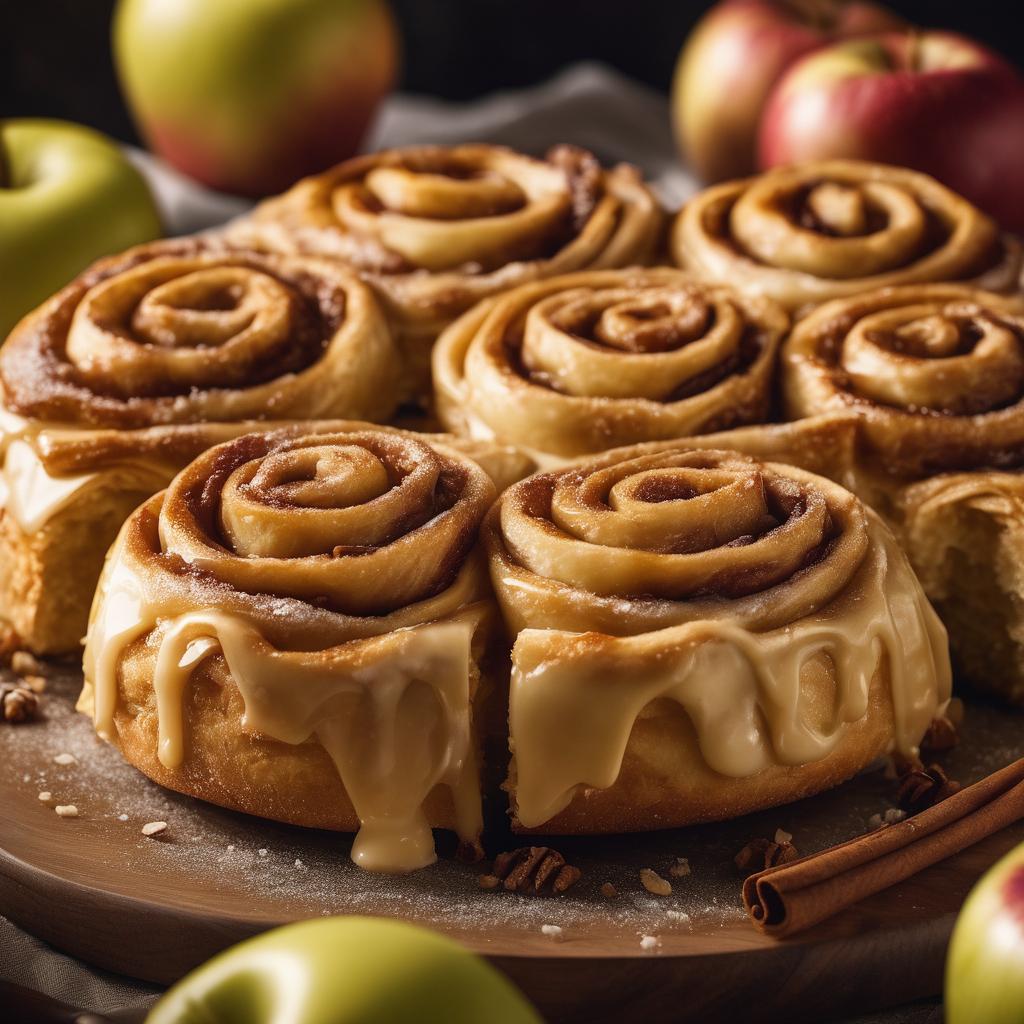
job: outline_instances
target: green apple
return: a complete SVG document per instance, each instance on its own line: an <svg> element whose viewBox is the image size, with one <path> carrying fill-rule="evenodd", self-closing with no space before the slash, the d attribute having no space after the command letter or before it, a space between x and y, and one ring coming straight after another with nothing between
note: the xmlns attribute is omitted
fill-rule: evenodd
<svg viewBox="0 0 1024 1024"><path fill-rule="evenodd" d="M114 21L114 52L121 83L141 131L153 149L179 170L215 189L254 197L280 191L302 176L324 169L355 154L380 101L393 86L397 63L397 35L389 9L383 0L119 0Z"/></svg>
<svg viewBox="0 0 1024 1024"><path fill-rule="evenodd" d="M308 921L280 928L243 942L199 967L166 993L147 1016L148 1024L314 1024L542 1024L534 1009L501 973L456 943L430 931L385 918L337 917Z"/></svg>
<svg viewBox="0 0 1024 1024"><path fill-rule="evenodd" d="M98 258L161 236L162 230L156 207L144 179L112 141L84 126L52 120L14 119L0 122L0 342L19 319Z"/></svg>
<svg viewBox="0 0 1024 1024"><path fill-rule="evenodd" d="M945 989L945 1024L1019 1024L1024 1018L1024 844L1015 848L985 874L969 895L955 925L947 958Z"/></svg>

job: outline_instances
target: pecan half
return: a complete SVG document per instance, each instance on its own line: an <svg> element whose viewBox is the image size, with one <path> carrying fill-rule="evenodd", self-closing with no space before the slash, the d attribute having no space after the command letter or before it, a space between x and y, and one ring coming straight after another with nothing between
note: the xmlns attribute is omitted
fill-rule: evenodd
<svg viewBox="0 0 1024 1024"><path fill-rule="evenodd" d="M901 776L898 783L896 801L900 808L912 814L937 804L960 790L960 784L954 780L949 779L942 767L937 764L927 766L914 767Z"/></svg>
<svg viewBox="0 0 1024 1024"><path fill-rule="evenodd" d="M0 708L3 720L10 723L15 724L27 721L35 717L38 711L39 699L36 693L30 688L19 683L6 683L0 683Z"/></svg>
<svg viewBox="0 0 1024 1024"><path fill-rule="evenodd" d="M778 842L764 838L756 838L746 845L733 859L738 870L746 877L765 869L796 860L800 855L791 841Z"/></svg>
<svg viewBox="0 0 1024 1024"><path fill-rule="evenodd" d="M525 847L499 854L495 859L492 874L502 880L504 889L529 895L562 894L579 880L581 873L579 869L566 863L565 859L558 851L545 847Z"/></svg>

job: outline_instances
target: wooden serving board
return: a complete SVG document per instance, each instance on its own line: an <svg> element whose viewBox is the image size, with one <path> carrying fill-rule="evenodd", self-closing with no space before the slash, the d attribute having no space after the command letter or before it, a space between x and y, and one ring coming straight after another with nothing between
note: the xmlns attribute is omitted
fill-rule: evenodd
<svg viewBox="0 0 1024 1024"><path fill-rule="evenodd" d="M251 934L285 922L337 913L387 914L435 927L491 959L524 990L550 1022L695 1021L816 1021L938 994L946 945L957 910L979 873L1024 836L1024 826L994 837L790 941L766 940L746 922L732 857L748 840L785 828L805 854L865 831L869 817L890 807L891 786L878 773L866 774L830 794L726 824L638 836L550 841L584 872L580 884L561 899L532 898L478 889L478 869L444 858L434 867L403 878L362 873L348 861L348 837L279 825L239 815L161 790L123 762L116 750L96 739L89 721L71 710L79 678L54 673L45 701L45 721L0 729L0 911L39 937L95 966L145 980L168 984L218 951ZM962 745L948 758L949 773L967 783L1024 753L1020 716L978 704L969 708ZM672 896L653 897L639 885L638 869L649 866L665 875L677 856L689 858L692 875L674 880ZM160 839L144 838L141 826L158 819L170 825ZM53 807L74 803L80 816L60 819ZM544 923L562 928L560 942L542 933ZM610 880L620 894L609 901L599 891ZM654 950L641 948L641 936L657 937ZM494 848L522 845L505 835ZM56 764L60 754L74 755L74 764Z"/></svg>

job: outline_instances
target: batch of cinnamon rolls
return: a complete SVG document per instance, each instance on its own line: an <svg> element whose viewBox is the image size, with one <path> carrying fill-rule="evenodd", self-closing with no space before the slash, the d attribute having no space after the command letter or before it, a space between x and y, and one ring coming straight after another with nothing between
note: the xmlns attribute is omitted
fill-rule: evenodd
<svg viewBox="0 0 1024 1024"><path fill-rule="evenodd" d="M1024 309L1021 246L976 208L932 179L904 169L850 161L806 165L708 189L670 215L633 167L602 168L590 153L564 145L539 159L488 145L399 149L356 159L304 182L213 234L156 243L99 262L19 324L0 351L0 615L33 652L85 657L80 710L147 776L179 792L269 819L354 833L353 860L370 870L411 871L435 859L433 829L453 830L466 850L482 849L482 795L504 790L515 831L564 834L640 831L727 818L801 798L840 783L889 752L909 757L951 696L951 661L970 683L1024 704Z"/></svg>

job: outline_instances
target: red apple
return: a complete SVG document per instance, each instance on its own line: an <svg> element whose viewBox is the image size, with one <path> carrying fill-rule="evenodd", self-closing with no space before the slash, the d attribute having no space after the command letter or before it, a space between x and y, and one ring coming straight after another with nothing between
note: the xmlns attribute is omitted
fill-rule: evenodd
<svg viewBox="0 0 1024 1024"><path fill-rule="evenodd" d="M850 157L903 165L929 173L980 206L1011 230L1024 231L1024 80L1001 57L976 42L956 34L939 32L889 33L831 45L801 59L780 80L766 105L759 136L759 160L762 168L809 160Z"/></svg>
<svg viewBox="0 0 1024 1024"><path fill-rule="evenodd" d="M769 91L789 65L802 54L836 39L906 27L904 21L877 4L855 0L726 0L712 8L693 30L678 60L672 88L672 113L676 138L688 162L706 182L747 175L755 169L757 125Z"/></svg>
<svg viewBox="0 0 1024 1024"><path fill-rule="evenodd" d="M355 154L380 101L393 86L397 62L397 37L391 14L384 0L119 0L114 23L114 50L121 83L141 131L153 149L180 170L214 189L256 197L282 190L301 177L324 169Z"/></svg>

